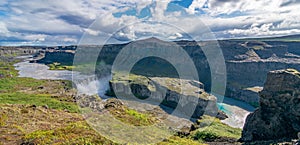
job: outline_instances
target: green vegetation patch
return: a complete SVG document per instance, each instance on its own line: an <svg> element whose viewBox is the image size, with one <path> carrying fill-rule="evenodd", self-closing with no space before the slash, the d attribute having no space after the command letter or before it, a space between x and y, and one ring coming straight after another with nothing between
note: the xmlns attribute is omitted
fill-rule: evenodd
<svg viewBox="0 0 300 145"><path fill-rule="evenodd" d="M134 85L144 86L147 87L148 90L152 91L156 91L156 89L154 85L151 82L149 78L144 76L132 74L130 72L129 76L126 76L124 72L113 72L113 76L111 81L110 82L114 84L122 84L126 86L129 85L129 86Z"/></svg>
<svg viewBox="0 0 300 145"><path fill-rule="evenodd" d="M24 90L33 88L37 88L37 87L42 85L46 82L43 80L37 80L29 78L22 78L16 77L12 77L10 78L4 78L0 79L0 93L15 92L19 90Z"/></svg>
<svg viewBox="0 0 300 145"><path fill-rule="evenodd" d="M77 104L73 102L69 102L61 101L55 98L52 98L51 95L45 94L37 94L39 95L33 94L29 94L21 93L15 92L17 93L4 93L0 94L0 104L19 104L30 105L43 106L47 105L49 108L54 109L63 110L67 110L70 112L79 112L79 110Z"/></svg>
<svg viewBox="0 0 300 145"><path fill-rule="evenodd" d="M37 80L30 78L23 78L17 77L18 75L18 71L14 68L13 64L17 62L15 61L11 62L0 62L0 93L15 92L19 90L22 90L30 88L34 88L39 86L45 83L45 80Z"/></svg>
<svg viewBox="0 0 300 145"><path fill-rule="evenodd" d="M1 113L0 116L0 127L7 125L6 124L6 122L8 118L6 114L5 113Z"/></svg>
<svg viewBox="0 0 300 145"><path fill-rule="evenodd" d="M136 126L147 126L155 124L157 119L155 117L148 113L144 113L136 111L137 110L130 109L126 107L121 107L123 108L109 108L110 113L114 116L119 120L125 123L127 123Z"/></svg>
<svg viewBox="0 0 300 145"><path fill-rule="evenodd" d="M147 77L139 75L137 75L130 73L129 76L124 75L127 73L121 72L113 72L113 76L111 82L117 82L128 81L132 81L137 84L148 84L149 80Z"/></svg>
<svg viewBox="0 0 300 145"><path fill-rule="evenodd" d="M52 109L65 110L72 112L78 112L78 108L76 104L71 100L73 99L68 98L68 94L64 94L64 96L56 96L60 92L64 92L65 88L70 90L71 86L71 82L67 81L58 81L38 80L31 78L27 78L17 77L18 71L14 69L13 65L15 61L12 62L0 62L0 75L3 77L0 77L0 104L24 104L40 106L47 106Z"/></svg>
<svg viewBox="0 0 300 145"><path fill-rule="evenodd" d="M0 118L5 113L5 119L7 123L3 126L0 127L0 143L7 144L113 144L112 142L105 138L100 135L89 126L85 121L80 114L74 113L70 113L62 111L46 109L42 107L38 107L34 108L30 106L26 105L4 105L0 104Z"/></svg>
<svg viewBox="0 0 300 145"><path fill-rule="evenodd" d="M135 110L131 109L127 109L126 111L125 109L126 114L128 114L128 115L133 117L135 120L139 120L139 122L144 122L145 124L149 124L153 121L149 118L151 117L147 114L140 113Z"/></svg>
<svg viewBox="0 0 300 145"><path fill-rule="evenodd" d="M17 76L18 73L15 69L13 65L13 64L17 62L7 62L3 60L0 58L0 76L1 74L0 78L10 77L15 76Z"/></svg>
<svg viewBox="0 0 300 145"><path fill-rule="evenodd" d="M171 138L165 140L162 142L158 143L158 145L205 145L205 144L198 141L195 141L191 139L187 138L182 138L177 136L174 136L170 137Z"/></svg>
<svg viewBox="0 0 300 145"><path fill-rule="evenodd" d="M71 123L64 127L53 130L38 130L31 133L25 135L24 138L25 142L29 143L40 144L80 144L91 145L102 144L107 145L114 144L114 143L96 133L86 122L83 121L79 121L81 122Z"/></svg>
<svg viewBox="0 0 300 145"><path fill-rule="evenodd" d="M62 65L59 63L55 62L51 64L48 64L50 70L67 70L72 71L75 67L74 66Z"/></svg>
<svg viewBox="0 0 300 145"><path fill-rule="evenodd" d="M236 140L240 138L242 130L238 128L234 128L227 125L223 123L218 119L211 117L207 116L203 116L203 118L199 120L198 121L198 125L199 123L201 127L191 133L191 137L195 139L195 140L206 141L211 141L222 138L227 138L236 139Z"/></svg>

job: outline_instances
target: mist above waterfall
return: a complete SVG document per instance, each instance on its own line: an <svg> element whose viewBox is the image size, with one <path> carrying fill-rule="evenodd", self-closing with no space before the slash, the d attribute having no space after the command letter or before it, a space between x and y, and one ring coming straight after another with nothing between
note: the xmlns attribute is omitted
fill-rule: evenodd
<svg viewBox="0 0 300 145"><path fill-rule="evenodd" d="M79 94L93 95L97 94L102 98L108 98L105 94L107 89L109 89L109 82L111 79L111 75L110 75L103 77L99 78L93 77L91 79L87 79L75 82L76 88L77 89Z"/></svg>

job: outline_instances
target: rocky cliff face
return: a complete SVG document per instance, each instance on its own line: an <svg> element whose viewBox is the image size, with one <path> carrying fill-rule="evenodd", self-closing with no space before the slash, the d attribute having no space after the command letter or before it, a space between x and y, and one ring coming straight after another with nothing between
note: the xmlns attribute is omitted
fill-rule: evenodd
<svg viewBox="0 0 300 145"><path fill-rule="evenodd" d="M0 46L0 56L13 56L26 55L30 55L38 53L41 49L42 48L34 47L12 47Z"/></svg>
<svg viewBox="0 0 300 145"><path fill-rule="evenodd" d="M247 117L245 126L244 127L241 140L244 141L270 140L286 138L297 138L297 133L300 132L300 74L298 71L291 69L284 70L272 71L268 73L267 80L265 83L264 88L260 93L260 107L253 113L252 113Z"/></svg>
<svg viewBox="0 0 300 145"><path fill-rule="evenodd" d="M110 82L110 86L114 93L120 94L127 99L130 99L130 97L136 97L142 101L146 99L152 103L156 103L164 105L175 109L176 108L184 114L187 115L192 115L192 117L197 118L205 114L206 115L216 116L221 119L225 119L226 115L222 112L218 110L216 102L216 97L209 94L204 91L202 83L195 81L186 80L173 78L153 77L147 77L135 75L130 75L129 79L127 79L120 74L114 74L113 78ZM132 91L133 96L127 97Z"/></svg>
<svg viewBox="0 0 300 145"><path fill-rule="evenodd" d="M228 81L226 95L249 103L258 103L259 97L257 91L249 91L248 87L249 88L258 87L256 86L262 87L267 77L267 73L270 71L289 68L300 69L300 56L290 49L295 46L289 46L294 43L286 43L282 42L272 43L268 42L268 43L257 41L249 41L237 43L229 41L220 42L226 60L226 64L228 77Z"/></svg>
<svg viewBox="0 0 300 145"><path fill-rule="evenodd" d="M300 52L298 48L300 42L279 42L243 41L235 41L226 40L222 41L219 41L220 47L222 49L226 63L227 73L227 83L226 96L238 99L250 103L258 103L259 99L258 93L255 91L249 91L248 88L257 87L262 87L269 71L283 69L292 68L300 70ZM205 55L201 48L203 46L209 46L210 42L179 41L175 43L184 49L192 59L199 74L199 79L204 85L206 91L210 92L210 83L211 79L210 72L210 67ZM157 58L146 58L137 63L133 69L132 72L136 74L152 77L154 76L159 77L178 77L177 73L170 63ZM112 65L117 55L128 44L111 44L109 45L104 45L98 58L98 61L102 61L107 64ZM61 64L66 65L72 64L74 54L68 53L55 53L47 52L45 58L40 62L47 63L60 62ZM82 46L82 54L84 58L89 58L89 56L93 56L94 50L103 46ZM135 53L132 53L130 57L134 57ZM62 58L58 62L57 58ZM178 56L174 56L175 60Z"/></svg>

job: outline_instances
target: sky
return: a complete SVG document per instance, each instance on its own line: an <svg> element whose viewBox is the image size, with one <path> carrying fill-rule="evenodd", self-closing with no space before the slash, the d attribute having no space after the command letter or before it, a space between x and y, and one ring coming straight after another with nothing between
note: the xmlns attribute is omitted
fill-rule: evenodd
<svg viewBox="0 0 300 145"><path fill-rule="evenodd" d="M98 41L95 43L106 43L108 39L113 43L123 43L140 39L147 37L152 36L174 41L175 40L191 39L198 40L205 39L202 35L204 29L210 31L216 39L244 38L245 37L264 37L300 34L300 0L159 0L59 0L0 0L0 45L63 45L80 44L83 37L88 36L96 38L90 41Z"/></svg>

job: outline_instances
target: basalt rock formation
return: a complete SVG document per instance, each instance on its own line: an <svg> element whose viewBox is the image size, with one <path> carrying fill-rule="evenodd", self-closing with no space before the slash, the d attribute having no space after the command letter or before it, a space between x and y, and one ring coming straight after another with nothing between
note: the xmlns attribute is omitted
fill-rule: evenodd
<svg viewBox="0 0 300 145"><path fill-rule="evenodd" d="M264 88L260 93L260 106L255 112L250 114L247 118L243 131L241 140L244 141L274 140L285 138L297 138L297 135L300 130L300 73L293 69L289 69L283 70L272 71L268 73Z"/></svg>
<svg viewBox="0 0 300 145"><path fill-rule="evenodd" d="M189 117L198 118L203 115L210 115L222 119L228 118L225 114L218 109L216 102L216 97L205 92L203 88L203 84L199 82L195 81L180 79L173 78L155 77L147 77L136 75L130 74L129 78L124 77L122 74L114 74L112 80L110 81L111 91L119 97L125 97L122 99L136 99L147 102L167 106L173 108Z"/></svg>
<svg viewBox="0 0 300 145"><path fill-rule="evenodd" d="M258 103L259 99L258 93L259 89L263 86L267 76L266 74L270 71L289 68L300 69L300 51L299 47L300 42L269 41L265 42L256 40L225 40L219 41L220 49L222 50L225 60L227 72L227 81L226 96L241 100L250 103ZM80 54L86 59L99 54L95 54L95 49L102 48L97 60L100 62L104 62L109 65L112 65L117 56L123 48L134 42L123 44L110 44L102 46L80 46L81 50L74 47L58 48L46 50L45 57L37 62L46 63L60 62L63 65L69 65L73 63L74 54L66 51L82 51ZM191 58L194 63L199 74L199 80L204 84L206 92L210 92L211 84L210 67L205 54L202 49L206 46L210 48L211 42L177 41L175 44L184 49ZM148 57L138 62L133 68L131 72L137 74L152 77L178 77L178 74L171 64L164 60L159 58ZM137 54L131 52L130 57L136 57ZM139 40L144 42L153 41L153 38L148 40ZM174 59L179 58L179 56L174 56ZM90 62L82 62L88 64Z"/></svg>

